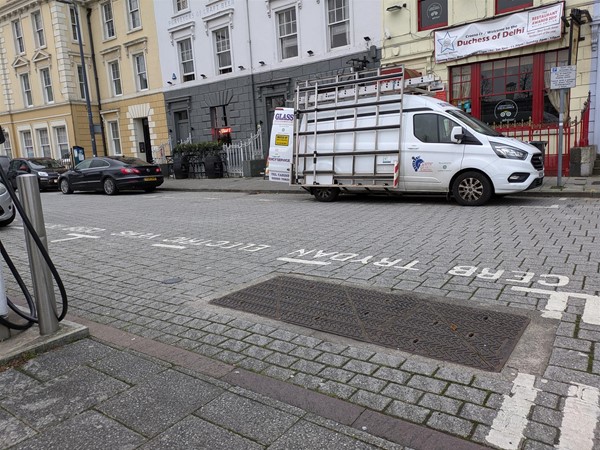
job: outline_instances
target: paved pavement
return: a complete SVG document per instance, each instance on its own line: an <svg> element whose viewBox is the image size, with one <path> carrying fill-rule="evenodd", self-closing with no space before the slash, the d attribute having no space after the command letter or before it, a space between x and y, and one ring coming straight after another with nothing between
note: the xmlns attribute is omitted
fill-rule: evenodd
<svg viewBox="0 0 600 450"><path fill-rule="evenodd" d="M195 191L253 192L258 193L298 193L306 195L306 191L296 186L290 186L285 183L273 182L261 177L243 178L229 177L214 179L181 179L167 178L161 188L168 190ZM528 195L574 197L600 197L600 175L588 177L561 177L560 183L556 177L545 177L544 181L542 186L525 192L518 195Z"/></svg>
<svg viewBox="0 0 600 450"><path fill-rule="evenodd" d="M580 320L584 302L571 304L557 333L560 347L553 355L552 381L539 377L519 377L509 380L435 364L429 361L317 338L207 310L182 306L183 297L168 299L155 307L135 301L127 305L131 315L102 324L119 301L109 288L88 288L89 295L111 299L104 305L79 306L69 318L90 328L90 337L33 358L0 372L0 447L29 449L108 448L226 448L313 449L362 448L467 449L490 445L486 439L496 431L502 435L494 440L500 448L517 448L509 432L502 433L497 421L507 403L532 409L524 449L552 449L559 441L559 428L565 436L562 412L570 405L576 409L593 413L591 396L577 393L577 386L600 386L600 327ZM306 193L302 190L258 178L246 179L226 178L214 180L166 180L164 190ZM600 188L600 178L563 178L563 189L556 189L556 179L547 179L543 187L522 195L595 196ZM596 429L593 448L598 448L600 429ZM166 334L164 319L170 328ZM174 314L164 314L171 307ZM136 318L133 312L144 311Z"/></svg>

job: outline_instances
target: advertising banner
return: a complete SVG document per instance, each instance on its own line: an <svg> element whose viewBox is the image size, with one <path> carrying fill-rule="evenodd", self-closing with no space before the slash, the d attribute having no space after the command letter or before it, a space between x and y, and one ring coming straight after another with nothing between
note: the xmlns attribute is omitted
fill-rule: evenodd
<svg viewBox="0 0 600 450"><path fill-rule="evenodd" d="M434 32L435 59L437 63L454 60L477 54L493 53L536 44L561 38L562 19L564 3L559 3L551 6L511 14L492 20L470 24L454 28Z"/></svg>
<svg viewBox="0 0 600 450"><path fill-rule="evenodd" d="M285 182L289 184L293 149L294 133L293 135L294 117L294 112L293 108L275 108L274 116L270 139L268 162L269 181Z"/></svg>

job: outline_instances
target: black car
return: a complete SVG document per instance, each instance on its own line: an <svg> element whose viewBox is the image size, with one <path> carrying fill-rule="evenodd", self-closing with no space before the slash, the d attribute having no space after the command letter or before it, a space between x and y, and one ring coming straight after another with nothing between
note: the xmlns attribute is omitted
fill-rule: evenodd
<svg viewBox="0 0 600 450"><path fill-rule="evenodd" d="M60 174L68 170L60 162L48 157L35 157L31 158L15 158L10 161L7 176L13 188L17 189L17 176L25 174L32 174L37 175L40 190L55 189L58 187L58 179Z"/></svg>
<svg viewBox="0 0 600 450"><path fill-rule="evenodd" d="M103 191L108 195L113 195L122 190L143 190L147 192L153 191L164 182L160 167L134 157L116 156L96 157L82 161L73 169L62 174L59 179L59 187L63 194L70 194L74 191Z"/></svg>

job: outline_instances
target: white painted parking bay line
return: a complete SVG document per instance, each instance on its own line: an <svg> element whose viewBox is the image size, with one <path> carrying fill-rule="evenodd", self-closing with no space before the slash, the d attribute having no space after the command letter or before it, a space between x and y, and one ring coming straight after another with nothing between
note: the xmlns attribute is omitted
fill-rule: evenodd
<svg viewBox="0 0 600 450"><path fill-rule="evenodd" d="M566 398L561 428L561 433L558 448L562 450L592 450L594 445L593 441L595 428L600 418L600 389L593 387L579 384L570 386L567 399Z"/></svg>
<svg viewBox="0 0 600 450"><path fill-rule="evenodd" d="M503 449L510 450L517 450L523 437L523 433L527 424L527 417L537 395L538 389L534 388L535 376L523 373L519 373L513 383L513 387L509 395L504 395L500 410L497 415L492 424L491 429L486 438L486 441Z"/></svg>
<svg viewBox="0 0 600 450"><path fill-rule="evenodd" d="M277 258L277 260L286 262L295 263L299 263L313 265L328 265L332 263L328 262L320 261L304 260L291 258L281 257L282 258Z"/></svg>
<svg viewBox="0 0 600 450"><path fill-rule="evenodd" d="M97 239L101 237L102 236L96 236L88 235L73 233L68 233L67 235L73 237L61 239L50 241L53 243L67 241L73 240L86 238L93 239Z"/></svg>
<svg viewBox="0 0 600 450"><path fill-rule="evenodd" d="M546 206L520 206L521 208L536 209L558 209L559 207L559 205L555 204L556 205Z"/></svg>
<svg viewBox="0 0 600 450"><path fill-rule="evenodd" d="M180 249L184 249L187 247L183 246L176 245L160 244L154 244L151 246L165 248Z"/></svg>

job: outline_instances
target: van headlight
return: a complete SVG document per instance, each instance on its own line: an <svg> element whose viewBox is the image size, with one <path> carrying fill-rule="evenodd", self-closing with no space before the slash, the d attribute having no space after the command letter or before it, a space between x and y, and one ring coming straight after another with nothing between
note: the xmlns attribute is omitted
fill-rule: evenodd
<svg viewBox="0 0 600 450"><path fill-rule="evenodd" d="M528 156L528 152L505 144L490 142L491 145L494 151L500 158L511 159L525 160Z"/></svg>

